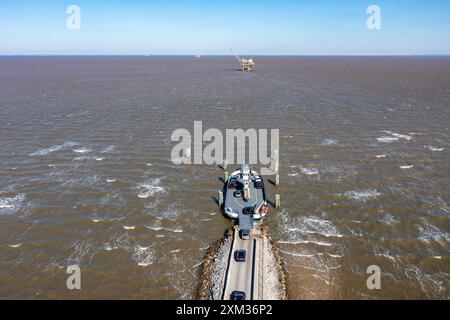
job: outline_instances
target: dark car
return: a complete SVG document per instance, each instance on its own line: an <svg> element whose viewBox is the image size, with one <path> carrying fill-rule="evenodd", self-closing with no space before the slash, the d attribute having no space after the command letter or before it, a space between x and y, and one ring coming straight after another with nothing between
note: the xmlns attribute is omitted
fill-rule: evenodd
<svg viewBox="0 0 450 320"><path fill-rule="evenodd" d="M240 291L233 291L230 296L230 300L237 301L241 300L245 300L246 295L245 294L244 292Z"/></svg>
<svg viewBox="0 0 450 320"><path fill-rule="evenodd" d="M263 179L258 178L260 179L256 179L254 182L254 187L257 189L262 189L264 188L264 184L262 180Z"/></svg>
<svg viewBox="0 0 450 320"><path fill-rule="evenodd" d="M244 250L239 250L235 251L235 260L238 262L245 262L246 260L246 251Z"/></svg>
<svg viewBox="0 0 450 320"><path fill-rule="evenodd" d="M230 179L228 183L228 189L237 189L238 187L238 179L234 177L230 178Z"/></svg>
<svg viewBox="0 0 450 320"><path fill-rule="evenodd" d="M245 230L239 230L239 235L242 240L249 240L250 238L250 230L243 229Z"/></svg>
<svg viewBox="0 0 450 320"><path fill-rule="evenodd" d="M245 207L242 211L244 215L250 215L254 214L255 209L253 208L255 207Z"/></svg>

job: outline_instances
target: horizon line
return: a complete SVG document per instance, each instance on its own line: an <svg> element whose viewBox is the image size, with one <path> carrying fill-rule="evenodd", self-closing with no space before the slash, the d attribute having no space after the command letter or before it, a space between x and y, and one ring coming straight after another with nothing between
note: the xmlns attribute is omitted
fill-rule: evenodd
<svg viewBox="0 0 450 320"><path fill-rule="evenodd" d="M92 53L70 53L66 54L62 53L50 53L46 54L34 53L17 53L7 54L0 53L0 57L44 57L48 56L53 57L161 57L165 56L182 57L194 57L198 56L203 57L225 57L229 56L234 57L234 54L175 54L167 53L155 54L133 53L98 53L100 54ZM414 57L439 56L441 57L450 56L450 53L415 54L254 54L244 53L239 55L243 56L266 57Z"/></svg>

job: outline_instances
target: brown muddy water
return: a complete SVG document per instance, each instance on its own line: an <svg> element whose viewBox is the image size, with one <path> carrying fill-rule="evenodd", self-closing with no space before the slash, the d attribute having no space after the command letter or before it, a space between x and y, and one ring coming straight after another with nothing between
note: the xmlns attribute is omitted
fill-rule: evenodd
<svg viewBox="0 0 450 320"><path fill-rule="evenodd" d="M290 299L411 299L428 298L449 299L450 261L449 155L450 91L450 57L257 57L255 73L239 73L233 57L204 57L198 61L191 57L2 57L0 62L0 297L10 299L84 298L195 299L201 263L209 245L222 236L229 223L220 213L213 199L221 187L221 172L216 166L200 165L175 166L171 161L171 132L179 128L193 129L193 120L203 120L203 128L280 128L281 185L278 191L268 186L269 199L281 193L282 211L272 210L268 221L273 239L284 257ZM80 264L82 290L69 291L66 287L66 266ZM378 264L382 272L382 290L367 290L367 268Z"/></svg>

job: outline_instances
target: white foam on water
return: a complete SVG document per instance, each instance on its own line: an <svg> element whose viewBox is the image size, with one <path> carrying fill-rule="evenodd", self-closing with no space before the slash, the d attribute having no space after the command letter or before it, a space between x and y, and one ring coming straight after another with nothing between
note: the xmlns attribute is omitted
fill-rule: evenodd
<svg viewBox="0 0 450 320"><path fill-rule="evenodd" d="M413 165L401 165L400 168L403 169L409 169L413 168Z"/></svg>
<svg viewBox="0 0 450 320"><path fill-rule="evenodd" d="M381 222L387 225L391 226L396 224L399 223L399 220L397 219L392 215L388 213L387 212L380 220Z"/></svg>
<svg viewBox="0 0 450 320"><path fill-rule="evenodd" d="M172 254L177 253L178 253L182 250L179 249L174 250L170 251L170 253L174 253Z"/></svg>
<svg viewBox="0 0 450 320"><path fill-rule="evenodd" d="M316 234L327 237L327 238L332 237L342 238L343 236L344 235L336 234L327 234L322 232L312 231L305 231L309 234Z"/></svg>
<svg viewBox="0 0 450 320"><path fill-rule="evenodd" d="M374 255L378 256L383 257L393 262L395 262L396 258L393 256L387 253L377 253Z"/></svg>
<svg viewBox="0 0 450 320"><path fill-rule="evenodd" d="M360 201L364 201L375 198L381 195L376 189L363 189L365 190L360 190L346 191L343 195L348 198L354 200Z"/></svg>
<svg viewBox="0 0 450 320"><path fill-rule="evenodd" d="M146 267L154 263L155 256L154 255L154 251L152 248L148 247L143 247L137 244L134 247L133 259L137 262L138 266Z"/></svg>
<svg viewBox="0 0 450 320"><path fill-rule="evenodd" d="M426 146L423 148L425 148L431 151L436 152L440 152L444 151L444 148L440 148L432 146Z"/></svg>
<svg viewBox="0 0 450 320"><path fill-rule="evenodd" d="M6 197L0 198L0 214L4 214L13 213L22 206L23 202L25 199L25 195L23 194L19 194L14 197Z"/></svg>
<svg viewBox="0 0 450 320"><path fill-rule="evenodd" d="M432 240L438 243L442 246L447 249L450 242L450 234L445 231L440 229L434 225L430 223L425 221L423 224L416 225L419 231L419 239L425 243L429 244Z"/></svg>
<svg viewBox="0 0 450 320"><path fill-rule="evenodd" d="M146 199L158 193L162 193L166 190L160 185L161 181L161 179L157 178L153 178L143 183L139 184L134 188L140 191L139 192L137 196L137 197L142 199Z"/></svg>
<svg viewBox="0 0 450 320"><path fill-rule="evenodd" d="M324 139L321 143L320 145L323 146L331 146L336 145L339 143L335 140L331 139Z"/></svg>
<svg viewBox="0 0 450 320"><path fill-rule="evenodd" d="M160 231L164 229L162 227L146 226L145 227L145 228L151 230L156 231Z"/></svg>
<svg viewBox="0 0 450 320"><path fill-rule="evenodd" d="M427 296L429 299L433 298L436 293L443 293L447 291L449 286L446 286L445 282L437 279L434 277L438 274L434 273L435 274L429 274L416 265L409 265L405 267L405 275L410 279L418 282L422 290Z"/></svg>
<svg viewBox="0 0 450 320"><path fill-rule="evenodd" d="M109 244L104 244L104 249L107 251L117 250L119 248L116 246L112 246Z"/></svg>
<svg viewBox="0 0 450 320"><path fill-rule="evenodd" d="M96 253L94 245L91 242L82 240L78 240L72 243L72 247L74 250L70 256L66 259L65 264L66 265L80 265L80 266L85 262L91 262L92 259ZM89 257L86 260L85 257Z"/></svg>
<svg viewBox="0 0 450 320"><path fill-rule="evenodd" d="M158 238L163 238L166 236L164 235L159 234L155 236Z"/></svg>
<svg viewBox="0 0 450 320"><path fill-rule="evenodd" d="M288 176L295 177L295 176L299 176L300 174L307 175L315 175L319 174L319 170L316 168L308 168L300 166L291 166L291 168L300 168L300 171L295 173L288 174Z"/></svg>
<svg viewBox="0 0 450 320"><path fill-rule="evenodd" d="M134 226L124 226L122 227L126 230L133 230L137 228Z"/></svg>
<svg viewBox="0 0 450 320"><path fill-rule="evenodd" d="M62 150L66 148L74 147L79 145L79 143L71 141L67 141L62 144L58 145L56 145L43 149L40 150L30 154L30 156L40 156L47 155L54 152Z"/></svg>
<svg viewBox="0 0 450 320"><path fill-rule="evenodd" d="M115 145L111 145L101 151L101 153L111 153L115 151L116 147Z"/></svg>
<svg viewBox="0 0 450 320"><path fill-rule="evenodd" d="M74 149L73 152L83 154L90 152L92 150L85 148L80 148L78 149Z"/></svg>
<svg viewBox="0 0 450 320"><path fill-rule="evenodd" d="M180 228L176 229L164 228L164 230L175 233L183 233L183 229Z"/></svg>
<svg viewBox="0 0 450 320"><path fill-rule="evenodd" d="M9 244L8 247L13 248L18 248L22 246L23 244L24 243L20 243L16 244Z"/></svg>
<svg viewBox="0 0 450 320"><path fill-rule="evenodd" d="M413 138L409 135L401 134L390 131L382 131L385 133L394 137L398 138L399 139L410 140Z"/></svg>
<svg viewBox="0 0 450 320"><path fill-rule="evenodd" d="M316 255L314 254L304 254L296 253L280 250L280 252L285 254L298 257L307 258L312 258Z"/></svg>
<svg viewBox="0 0 450 320"><path fill-rule="evenodd" d="M384 155L375 155L376 158L385 158L388 156Z"/></svg>
<svg viewBox="0 0 450 320"><path fill-rule="evenodd" d="M113 183L117 181L118 180L112 179L106 179L106 182L109 183Z"/></svg>
<svg viewBox="0 0 450 320"><path fill-rule="evenodd" d="M151 167L153 165L150 163L146 163L146 166Z"/></svg>
<svg viewBox="0 0 450 320"><path fill-rule="evenodd" d="M386 143L390 143L396 141L400 140L398 139L400 138L392 137L382 136L384 137L380 137L376 139L380 142Z"/></svg>
<svg viewBox="0 0 450 320"><path fill-rule="evenodd" d="M296 241L283 241L281 240L277 242L280 244L288 244L292 245L305 244L313 244L321 246L325 246L328 247L333 245L332 243L328 243L319 241L306 240Z"/></svg>
<svg viewBox="0 0 450 320"><path fill-rule="evenodd" d="M99 157L96 157L95 160L98 161L102 161L106 158Z"/></svg>
<svg viewBox="0 0 450 320"><path fill-rule="evenodd" d="M343 236L333 224L329 221L316 216L304 216L296 217L292 219L288 219L287 214L282 214L281 217L283 220L282 224L290 240L298 240L298 236L312 235L316 234L328 238L336 237L337 238L342 238ZM303 244L304 241L315 240L317 239L300 239Z"/></svg>
<svg viewBox="0 0 450 320"><path fill-rule="evenodd" d="M333 258L343 258L344 256L345 255L330 254L328 253L326 254Z"/></svg>
<svg viewBox="0 0 450 320"><path fill-rule="evenodd" d="M433 258L441 260L439 259L442 259L442 256L433 256Z"/></svg>
<svg viewBox="0 0 450 320"><path fill-rule="evenodd" d="M318 169L314 168L302 168L301 171L302 174L309 175L315 175L319 173Z"/></svg>

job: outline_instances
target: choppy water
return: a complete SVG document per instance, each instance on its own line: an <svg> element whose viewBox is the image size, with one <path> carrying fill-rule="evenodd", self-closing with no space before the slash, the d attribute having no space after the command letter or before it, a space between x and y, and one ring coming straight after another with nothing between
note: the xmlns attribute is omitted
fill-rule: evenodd
<svg viewBox="0 0 450 320"><path fill-rule="evenodd" d="M194 299L200 264L208 246L221 235L229 222L221 216L213 200L220 187L220 170L208 165L176 166L170 162L172 130L184 127L193 131L193 120L203 120L206 128L280 128L281 181L282 212L272 211L269 221L271 232L285 258L290 298L296 299L370 298L449 298L450 262L449 153L450 93L450 58L365 58L259 57L253 74L237 73L235 61L227 57L206 57L198 61L190 57L149 57L43 58L0 58L0 298L161 298ZM66 290L66 266L80 264L82 272L82 291ZM381 290L369 291L366 286L368 265L379 265L383 273Z"/></svg>

